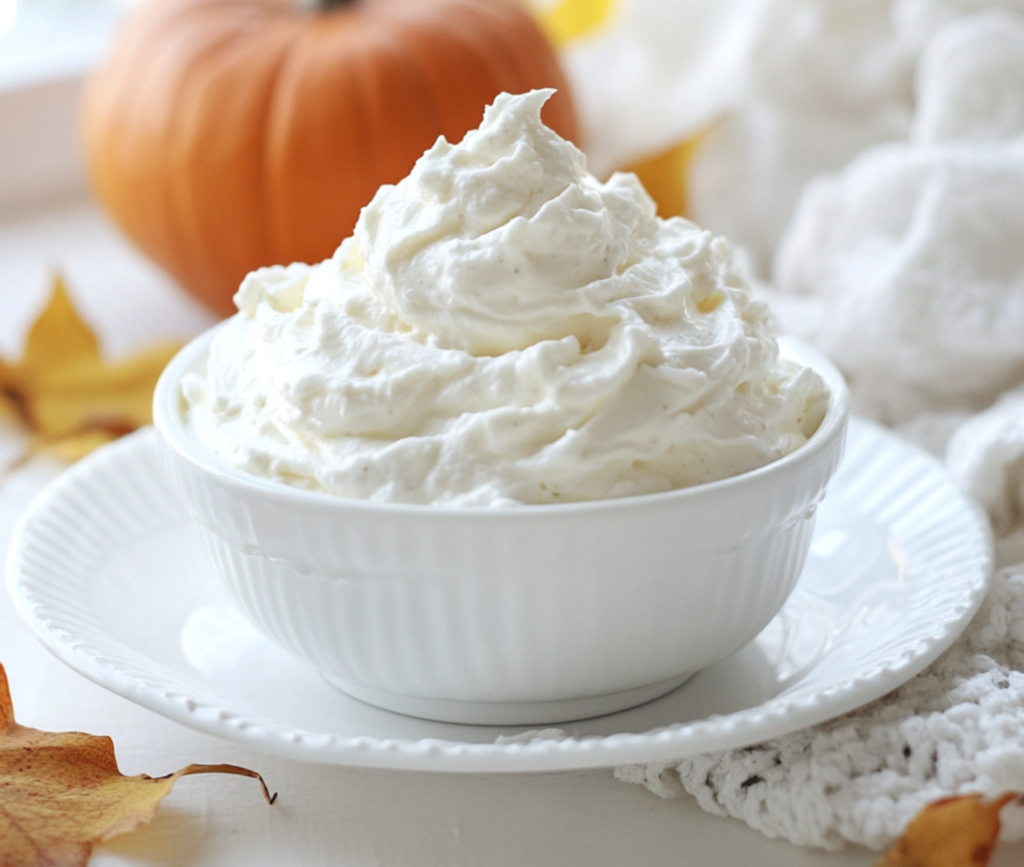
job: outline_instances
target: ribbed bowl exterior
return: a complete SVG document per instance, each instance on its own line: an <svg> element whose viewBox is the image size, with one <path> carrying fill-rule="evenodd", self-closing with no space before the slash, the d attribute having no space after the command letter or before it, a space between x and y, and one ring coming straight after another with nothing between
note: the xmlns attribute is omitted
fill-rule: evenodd
<svg viewBox="0 0 1024 867"><path fill-rule="evenodd" d="M498 509L415 506L357 501L292 489L216 463L189 438L182 422L177 381L204 358L209 334L189 345L168 369L157 390L155 417L164 461L200 526L218 570L246 616L267 636L343 685L426 700L498 703L559 702L615 693L683 678L732 653L754 637L779 610L798 580L810 543L815 510L841 457L848 403L842 379L823 359L810 355L833 391L832 406L818 433L798 452L767 467L724 481L671 493L590 503Z"/></svg>

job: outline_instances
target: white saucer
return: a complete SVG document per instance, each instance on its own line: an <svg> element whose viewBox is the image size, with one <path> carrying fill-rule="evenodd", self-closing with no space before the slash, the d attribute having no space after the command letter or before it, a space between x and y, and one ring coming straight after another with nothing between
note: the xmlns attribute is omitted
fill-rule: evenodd
<svg viewBox="0 0 1024 867"><path fill-rule="evenodd" d="M71 468L34 502L14 534L8 564L8 585L23 618L47 647L71 667L117 693L184 724L265 751L314 762L408 769L477 772L532 772L641 763L756 743L830 718L883 695L919 672L953 642L981 603L991 572L991 543L987 520L953 485L938 462L878 427L854 420L844 462L820 511L810 558L793 597L761 635L734 656L702 672L674 692L638 708L572 724L538 738L519 729L436 723L379 710L348 696L254 632L222 590L182 504L166 482L157 457L155 434L147 429L109 446Z"/></svg>

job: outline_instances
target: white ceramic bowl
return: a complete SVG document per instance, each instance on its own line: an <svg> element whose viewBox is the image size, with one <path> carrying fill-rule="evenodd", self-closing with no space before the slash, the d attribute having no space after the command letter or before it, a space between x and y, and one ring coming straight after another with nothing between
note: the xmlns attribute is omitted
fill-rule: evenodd
<svg viewBox="0 0 1024 867"><path fill-rule="evenodd" d="M251 475L216 459L186 432L179 383L185 373L203 367L214 328L188 345L168 366L157 387L153 412L166 465L200 526L217 569L247 618L271 640L309 662L342 690L371 704L421 717L457 722L507 724L549 723L613 712L655 698L752 640L782 607L800 575L810 543L815 510L841 457L848 417L848 395L842 377L830 363L808 348L784 342L784 353L816 368L832 391L829 409L817 433L792 455L741 476L673 492L584 503L496 509L392 504L348 499L297 489Z"/></svg>

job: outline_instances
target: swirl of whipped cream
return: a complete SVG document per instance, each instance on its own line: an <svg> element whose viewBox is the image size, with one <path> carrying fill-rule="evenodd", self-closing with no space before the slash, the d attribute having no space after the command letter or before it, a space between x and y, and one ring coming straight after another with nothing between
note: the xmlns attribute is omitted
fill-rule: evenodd
<svg viewBox="0 0 1024 867"><path fill-rule="evenodd" d="M239 310L213 341L205 376L193 376L183 383L192 434L223 458L250 472L310 489L351 497L431 504L497 505L569 502L657 492L724 478L767 463L798 448L818 428L828 396L818 375L780 360L769 312L734 265L730 244L680 218L659 220L654 204L633 175L616 174L605 184L587 173L582 153L542 124L539 113L551 90L522 95L501 94L485 113L483 124L454 146L440 138L400 184L382 187L333 257L322 264L264 268L247 276L235 298Z"/></svg>

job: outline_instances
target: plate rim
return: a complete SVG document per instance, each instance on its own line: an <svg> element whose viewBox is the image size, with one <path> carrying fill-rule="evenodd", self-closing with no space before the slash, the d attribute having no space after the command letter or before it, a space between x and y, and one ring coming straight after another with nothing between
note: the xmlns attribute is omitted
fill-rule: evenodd
<svg viewBox="0 0 1024 867"><path fill-rule="evenodd" d="M981 508L955 486L938 460L879 424L851 417L849 439L869 437L890 448L904 451L942 476L941 480L977 533L980 547L969 580L965 577L963 606L941 635L928 637L923 646L895 657L892 664L865 676L851 677L808 698L785 701L779 695L755 707L683 723L675 723L642 732L510 740L480 743L426 737L418 739L345 735L309 731L279 722L272 725L213 705L166 677L141 676L105 654L100 647L40 614L46 603L27 588L22 564L33 550L35 527L46 521L50 509L94 474L125 459L130 452L155 446L156 432L148 427L106 446L79 462L47 486L18 520L11 537L6 564L7 585L21 619L48 650L75 671L115 693L190 728L261 751L313 763L423 771L525 773L609 767L672 760L701 753L759 743L829 720L878 698L917 675L953 643L973 617L987 592L993 569L991 528ZM139 653L136 649L118 642L128 657Z"/></svg>

